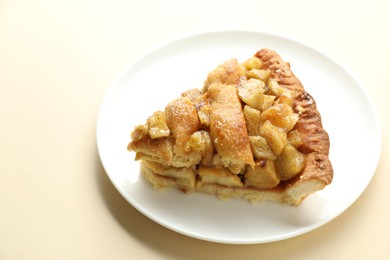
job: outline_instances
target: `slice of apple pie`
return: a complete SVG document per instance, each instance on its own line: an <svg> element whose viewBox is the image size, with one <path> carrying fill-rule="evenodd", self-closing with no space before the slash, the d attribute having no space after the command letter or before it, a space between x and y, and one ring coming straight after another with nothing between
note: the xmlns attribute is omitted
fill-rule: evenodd
<svg viewBox="0 0 390 260"><path fill-rule="evenodd" d="M187 193L198 192L217 195L220 199L241 198L254 202L267 201L298 206L310 194L322 189L332 181L333 171L328 155L330 146L328 134L323 128L320 114L311 95L307 93L301 83L291 70L289 63L283 61L277 53L268 49L262 49L241 64L235 59L228 60L207 75L202 89L192 89L185 92L166 106L164 111L158 111L148 118L145 124L136 126L131 135L132 140L128 145L128 150L136 152L135 160L141 160L141 171L145 178L157 189L175 187Z"/></svg>

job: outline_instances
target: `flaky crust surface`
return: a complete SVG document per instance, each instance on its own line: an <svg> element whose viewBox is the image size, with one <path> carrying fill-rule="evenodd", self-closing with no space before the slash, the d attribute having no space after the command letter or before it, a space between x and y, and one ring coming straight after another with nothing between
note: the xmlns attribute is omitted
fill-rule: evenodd
<svg viewBox="0 0 390 260"><path fill-rule="evenodd" d="M236 165L240 168L244 168L246 164L254 166L254 160L250 145L245 119L243 115L241 102L237 95L237 88L233 85L224 85L217 83L209 86L208 91L208 96L211 100L210 115L210 133L214 146L217 151L228 164Z"/></svg>

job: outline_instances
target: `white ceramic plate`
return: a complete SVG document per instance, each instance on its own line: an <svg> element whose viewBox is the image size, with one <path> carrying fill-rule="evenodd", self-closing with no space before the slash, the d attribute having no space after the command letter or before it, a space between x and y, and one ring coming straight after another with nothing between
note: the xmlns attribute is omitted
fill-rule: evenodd
<svg viewBox="0 0 390 260"><path fill-rule="evenodd" d="M174 41L151 52L126 68L109 89L101 106L97 127L97 140L100 157L106 171L113 184L127 201L146 216L158 223L177 232L193 237L214 242L238 244L265 243L293 237L310 231L330 221L347 209L362 193L370 181L375 171L380 154L381 136L378 117L364 91L357 81L338 64L317 50L287 38L264 33L243 31L221 31L190 36ZM271 48L280 53L285 60L290 62L292 69L305 86L306 90L314 96L323 119L323 124L330 136L331 144L330 156L334 169L334 179L331 185L307 198L299 208L266 203L252 205L243 200L220 201L214 196L195 194L186 195L177 190L155 191L139 174L139 163L134 161L134 153L128 152L126 148L135 125L143 123L154 111L164 109L165 105L189 88L201 87L207 73L229 58L236 58L243 61L263 47Z"/></svg>

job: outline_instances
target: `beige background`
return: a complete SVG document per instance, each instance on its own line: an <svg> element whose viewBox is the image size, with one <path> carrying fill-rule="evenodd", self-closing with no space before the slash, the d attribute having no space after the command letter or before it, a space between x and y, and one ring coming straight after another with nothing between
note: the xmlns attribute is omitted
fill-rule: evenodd
<svg viewBox="0 0 390 260"><path fill-rule="evenodd" d="M203 257L207 259L253 259L257 258L322 259L390 259L390 250L386 249L390 244L390 177L388 173L390 140L387 134L390 127L386 113L390 108L389 96L390 24L390 2L385 0L357 1L247 1L206 0L190 1L150 1L115 0L105 1L79 0L58 1L44 0L0 0L0 259L189 259ZM230 28L262 30L290 36L324 51L349 68L362 82L379 110L383 129L383 149L377 172L363 195L344 213L333 221L314 231L289 240L259 245L226 245L202 241L180 235L153 222L139 213L120 196L108 179L98 157L95 138L96 120L100 103L110 83L126 64L151 48L185 34L219 28Z"/></svg>

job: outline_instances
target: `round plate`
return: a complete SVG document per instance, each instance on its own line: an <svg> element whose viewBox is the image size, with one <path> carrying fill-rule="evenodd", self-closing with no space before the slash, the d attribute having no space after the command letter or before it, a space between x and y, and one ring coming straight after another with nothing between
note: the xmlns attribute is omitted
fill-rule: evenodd
<svg viewBox="0 0 390 260"><path fill-rule="evenodd" d="M97 124L97 141L100 158L109 177L116 188L129 203L146 216L158 223L179 233L205 240L223 243L241 244L262 243L286 239L308 232L330 221L347 209L362 193L370 181L375 171L380 154L381 142L381 135L378 117L363 88L345 69L328 57L313 48L284 37L264 33L244 31L219 31L195 35L176 40L153 51L126 68L109 89L102 103ZM298 207L285 206L269 203L261 203L253 205L243 200L235 200L221 201L214 196L199 194L185 194L173 189L162 191L155 191L143 178L139 171L139 162L134 161L134 153L127 151L131 131L137 124L143 124L154 111L163 110L167 104L188 89L196 87L201 88L208 73L227 59L236 58L242 62L262 48L271 48L278 52L284 60L290 62L292 70L302 82L306 89L315 99L322 117L324 127L329 134L331 143L330 158L334 168L334 178L332 183L323 190L311 195Z"/></svg>

